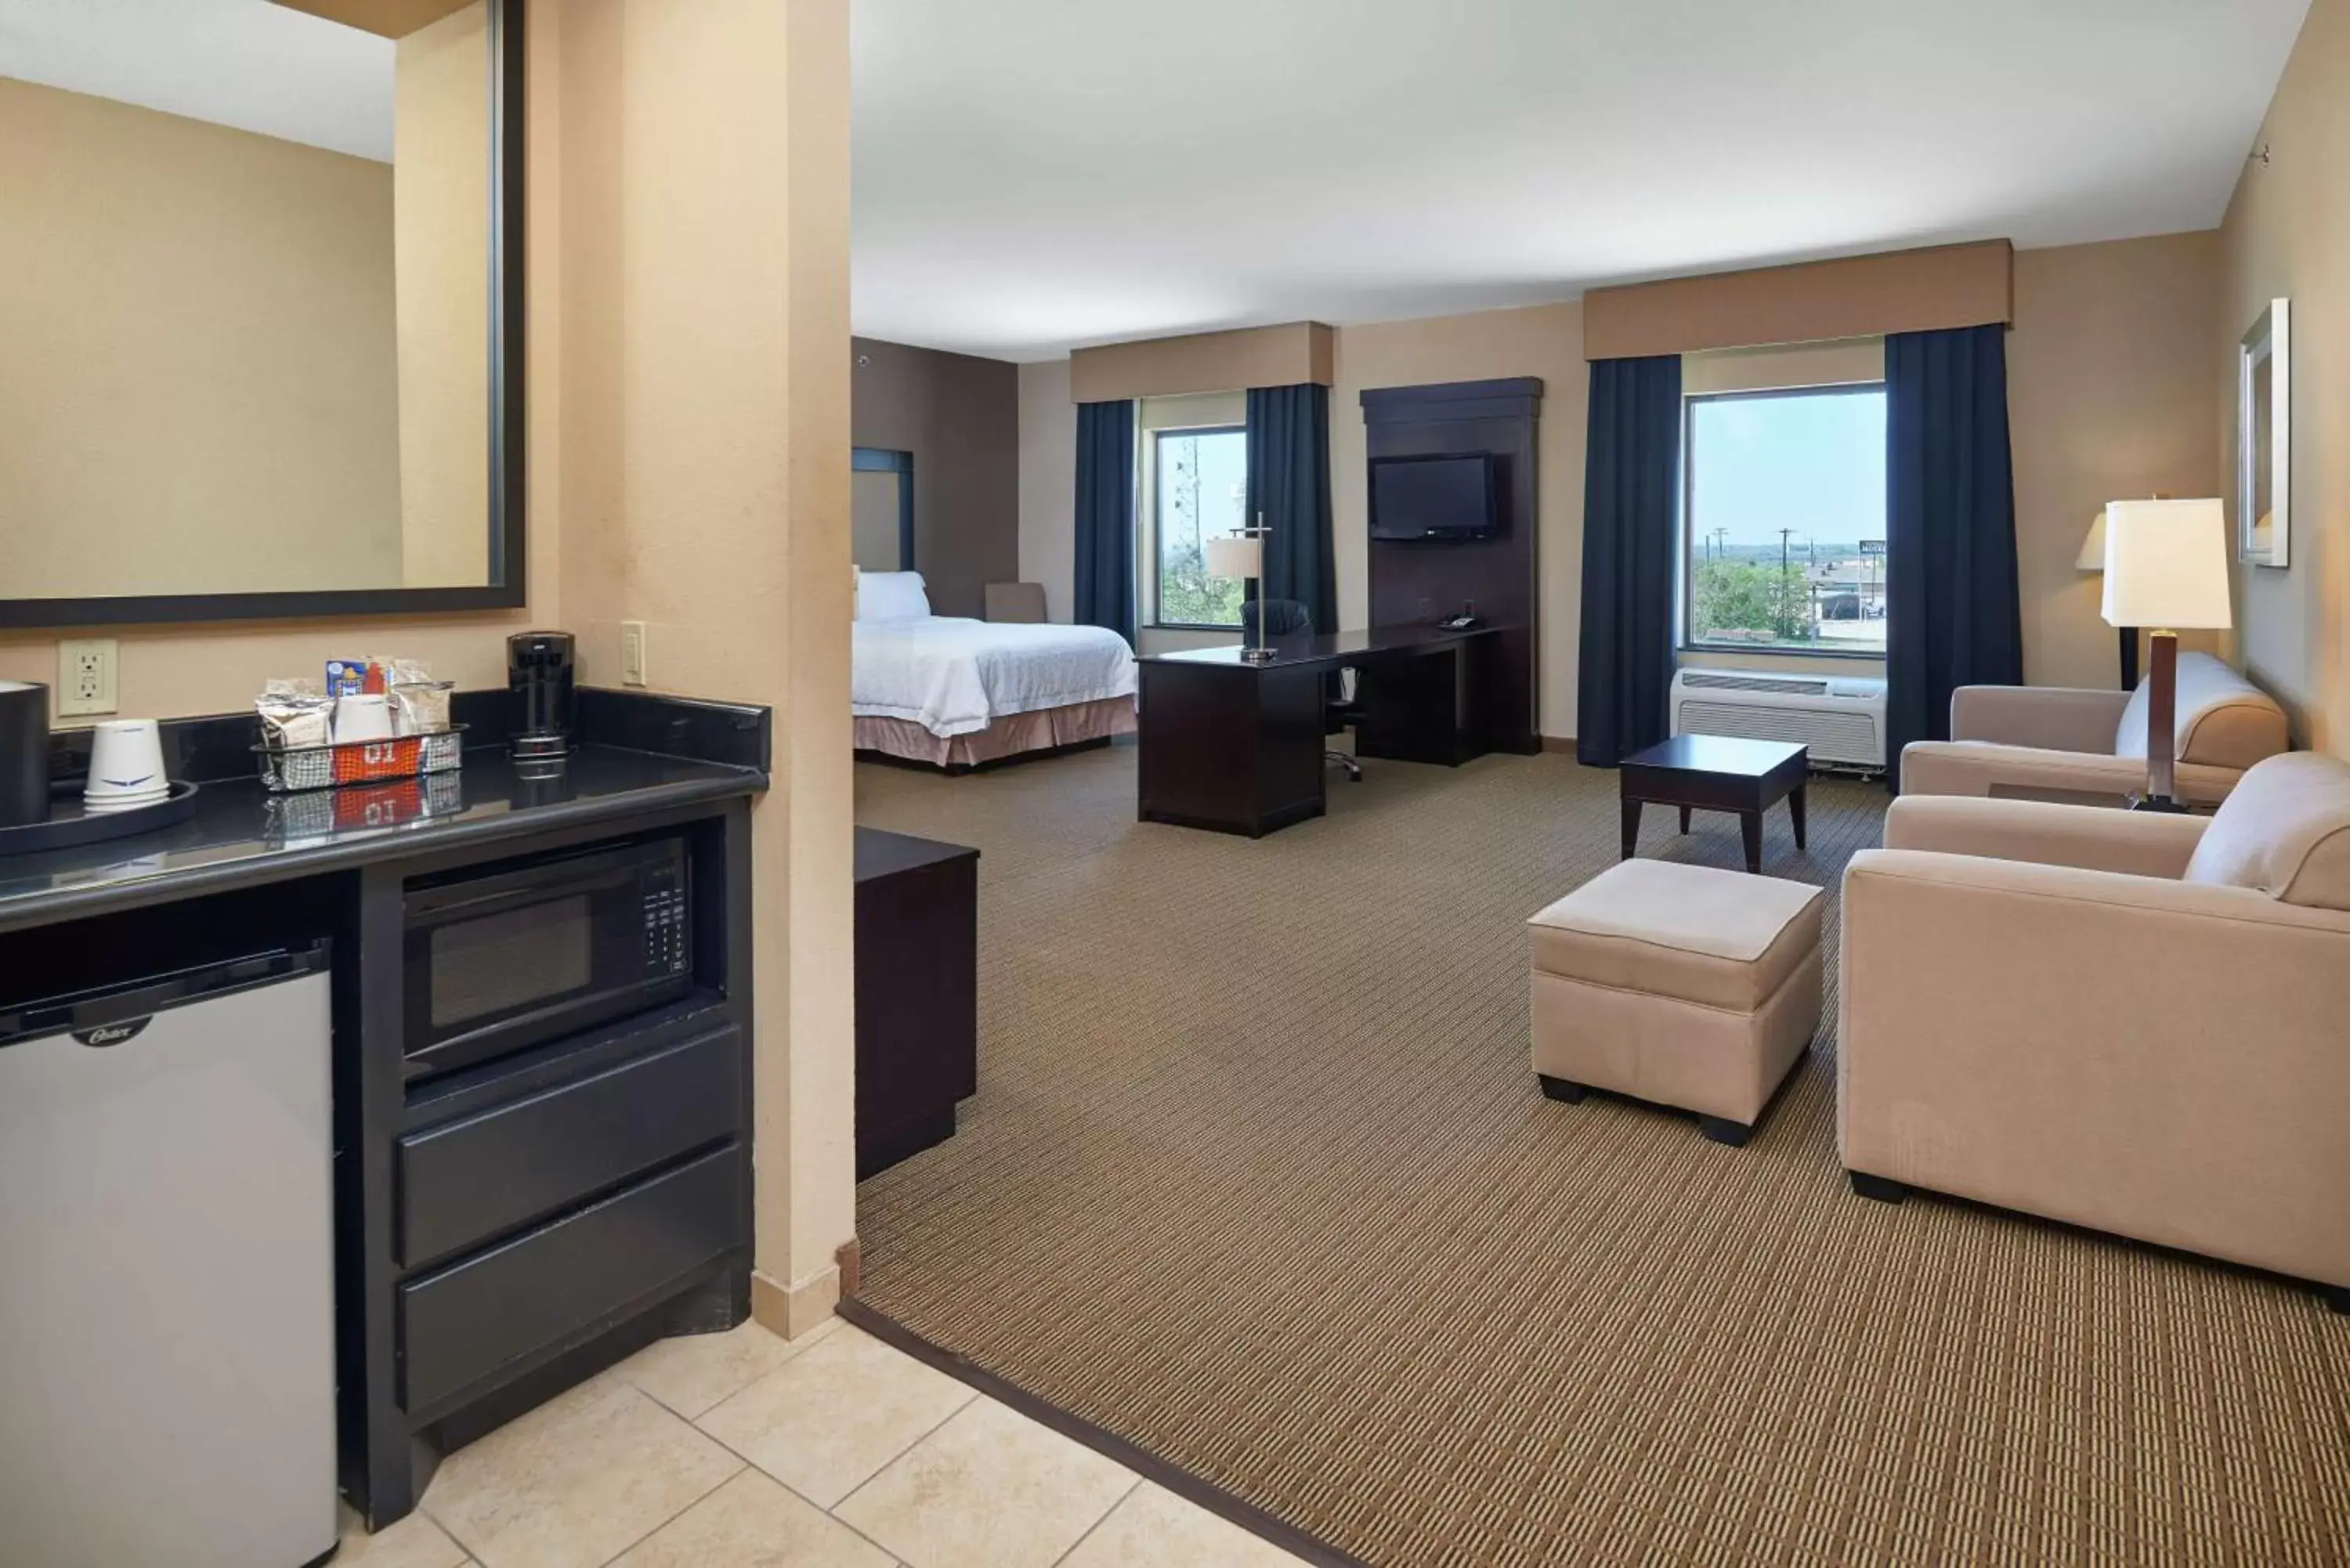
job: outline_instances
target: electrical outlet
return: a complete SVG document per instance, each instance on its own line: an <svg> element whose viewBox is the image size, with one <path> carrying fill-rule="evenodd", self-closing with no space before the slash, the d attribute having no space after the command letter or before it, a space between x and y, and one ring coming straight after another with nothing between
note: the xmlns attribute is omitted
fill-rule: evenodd
<svg viewBox="0 0 2350 1568"><path fill-rule="evenodd" d="M117 711L118 641L111 639L59 641L59 676L57 709L60 716L108 714Z"/></svg>
<svg viewBox="0 0 2350 1568"><path fill-rule="evenodd" d="M623 621L621 625L621 681L624 686L643 687L647 685L647 643L646 624L641 621Z"/></svg>

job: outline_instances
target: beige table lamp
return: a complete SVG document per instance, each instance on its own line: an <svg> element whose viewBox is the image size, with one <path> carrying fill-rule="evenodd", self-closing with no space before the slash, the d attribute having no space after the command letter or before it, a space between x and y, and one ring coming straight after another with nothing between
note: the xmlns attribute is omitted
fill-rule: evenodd
<svg viewBox="0 0 2350 1568"><path fill-rule="evenodd" d="M1263 542L1261 535L1246 532L1208 538L1204 543L1205 570L1210 576L1244 579L1258 584L1255 598L1260 602L1254 645L1243 648L1241 657L1249 663L1267 662L1274 657L1266 643L1262 601Z"/></svg>
<svg viewBox="0 0 2350 1568"><path fill-rule="evenodd" d="M2148 794L2140 805L2143 809L2180 811L2174 792L2175 763L2177 629L2225 628L2232 625L2226 525L2222 504L2219 499L2114 501L2106 505L2102 615L2109 626L2150 628L2147 734Z"/></svg>

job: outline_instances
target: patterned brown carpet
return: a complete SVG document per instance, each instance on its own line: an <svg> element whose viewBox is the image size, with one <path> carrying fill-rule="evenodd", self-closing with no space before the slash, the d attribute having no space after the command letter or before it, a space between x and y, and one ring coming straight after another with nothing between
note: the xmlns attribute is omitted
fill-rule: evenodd
<svg viewBox="0 0 2350 1568"><path fill-rule="evenodd" d="M1832 1033L1825 1033L1745 1150L1713 1146L1684 1117L1618 1101L1545 1102L1527 1065L1524 917L1615 858L1615 779L1555 756L1488 759L1458 772L1380 763L1359 788L1333 780L1331 816L1255 843L1134 822L1134 752L1126 746L957 779L860 765L859 820L982 847L982 1072L957 1137L861 1187L866 1298L924 1334L1374 1563L1496 1568L1565 1563L2317 1563L2350 1561L2350 1325L2297 1286L1943 1200L1884 1208L1848 1195L1834 1150ZM1773 814L1765 870L1827 884L1882 831L1880 790L1815 782L1808 857ZM1652 809L1643 853L1735 867L1735 821L1701 816L1686 840Z"/></svg>

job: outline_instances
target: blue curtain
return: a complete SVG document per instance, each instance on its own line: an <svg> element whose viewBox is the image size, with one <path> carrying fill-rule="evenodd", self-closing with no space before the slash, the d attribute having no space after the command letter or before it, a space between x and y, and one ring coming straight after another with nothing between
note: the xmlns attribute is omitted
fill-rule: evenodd
<svg viewBox="0 0 2350 1568"><path fill-rule="evenodd" d="M1131 400L1078 404L1076 460L1074 614L1076 621L1117 631L1131 644L1136 640L1136 418Z"/></svg>
<svg viewBox="0 0 2350 1568"><path fill-rule="evenodd" d="M1246 520L1253 526L1261 514L1270 532L1264 545L1263 597L1300 602L1316 628L1336 629L1337 619L1328 431L1328 388L1311 383L1247 390L1246 397Z"/></svg>
<svg viewBox="0 0 2350 1568"><path fill-rule="evenodd" d="M1682 422L1681 359L1675 356L1593 361L1590 365L1584 528L1576 755L1586 765L1615 766L1627 756L1668 738L1669 692L1673 666L1673 592Z"/></svg>
<svg viewBox="0 0 2350 1568"><path fill-rule="evenodd" d="M1886 339L1887 455L1887 551L1888 781L1898 789L1899 749L1912 740L1947 739L1953 688L1970 683L2021 684L2023 672L2002 324L1957 329L1888 335Z"/></svg>

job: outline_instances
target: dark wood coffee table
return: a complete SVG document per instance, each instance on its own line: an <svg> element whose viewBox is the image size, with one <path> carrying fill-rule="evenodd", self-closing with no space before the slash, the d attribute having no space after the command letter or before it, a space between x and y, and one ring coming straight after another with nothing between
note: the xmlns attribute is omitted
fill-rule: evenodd
<svg viewBox="0 0 2350 1568"><path fill-rule="evenodd" d="M1797 848L1807 848L1805 806L1807 749L1801 744L1682 734L1626 758L1619 769L1622 859L1634 857L1642 805L1654 804L1679 806L1681 833L1688 833L1693 808L1731 812L1740 816L1747 872L1760 874L1762 813L1783 797L1788 804Z"/></svg>

